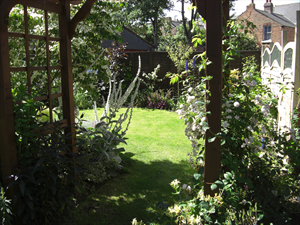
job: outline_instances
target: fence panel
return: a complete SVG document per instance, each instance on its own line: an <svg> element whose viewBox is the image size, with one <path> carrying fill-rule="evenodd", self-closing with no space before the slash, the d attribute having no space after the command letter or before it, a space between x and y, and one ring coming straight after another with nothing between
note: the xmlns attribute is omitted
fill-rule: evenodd
<svg viewBox="0 0 300 225"><path fill-rule="evenodd" d="M288 42L283 49L278 42L274 44L271 50L267 48L263 50L261 58L262 58L261 67L261 75L263 84L268 85L273 93L277 96L278 100L278 128L283 129L286 127L291 127L291 114L293 110L294 106L294 99L296 94L294 91L295 73L294 69L295 59L295 42Z"/></svg>

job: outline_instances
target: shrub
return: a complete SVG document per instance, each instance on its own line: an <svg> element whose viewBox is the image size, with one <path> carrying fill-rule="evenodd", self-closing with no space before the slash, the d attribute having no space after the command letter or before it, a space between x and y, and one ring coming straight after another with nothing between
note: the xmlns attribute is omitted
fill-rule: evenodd
<svg viewBox="0 0 300 225"><path fill-rule="evenodd" d="M171 109L172 107L172 105L174 105L170 97L171 97L171 92L169 89L165 94L163 90L159 90L157 91L149 94L151 95L147 96L148 101L148 105L147 107L151 109Z"/></svg>
<svg viewBox="0 0 300 225"><path fill-rule="evenodd" d="M76 194L76 192L81 192L81 181L85 175L85 171L81 159L81 154L71 153L71 146L67 144L71 137L71 133L67 134L64 134L62 129L58 125L53 127L51 135L42 135L37 139L35 151L38 156L32 160L35 161L30 165L19 165L17 174L13 175L14 181L8 186L16 185L19 187L19 191L14 197L13 202L15 203L19 200L21 200L17 210L17 216L22 217L22 224L50 224L61 216L68 208L68 206L73 205L73 198ZM79 145L80 141L77 142Z"/></svg>

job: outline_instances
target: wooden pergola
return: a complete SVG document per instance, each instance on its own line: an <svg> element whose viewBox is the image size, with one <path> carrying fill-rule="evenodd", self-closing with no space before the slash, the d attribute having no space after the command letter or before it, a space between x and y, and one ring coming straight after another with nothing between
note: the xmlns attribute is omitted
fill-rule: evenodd
<svg viewBox="0 0 300 225"><path fill-rule="evenodd" d="M87 17L92 7L96 0L87 0L74 17L70 20L70 4L78 4L82 1L74 0L0 0L0 131L1 153L2 175L4 178L15 173L18 164L16 146L13 107L14 103L12 98L11 81L11 73L23 71L27 73L27 81L28 93L31 94L31 76L34 71L43 71L47 74L48 84L48 91L46 95L35 97L33 101L47 101L49 105L50 123L53 123L53 113L52 100L61 97L63 104L63 118L60 122L69 128L64 129L66 133L72 132L72 139L69 144L73 147L73 152L76 152L75 143L75 128L72 126L75 121L74 110L73 87L71 48L71 40L74 36L76 27L78 23ZM9 54L9 38L20 38L25 41L26 59L26 67L10 67ZM28 14L27 9L29 6L44 11L45 36L30 34L28 30ZM30 40L42 40L46 42L46 65L37 67L31 65L29 44ZM24 8L24 25L25 29L24 33L16 33L8 32L8 26L9 14L11 10L17 4L21 4ZM51 65L49 50L49 41L60 43L60 65ZM54 13L58 15L59 33L58 37L50 36L48 32L48 13ZM61 77L61 93L51 93L51 89L50 74L51 70L59 70ZM8 198L12 199L16 190L11 187L6 193ZM13 180L10 179L3 179L4 188Z"/></svg>
<svg viewBox="0 0 300 225"><path fill-rule="evenodd" d="M208 65L206 69L209 76L213 77L207 84L210 88L211 96L206 96L210 102L205 110L211 113L207 118L208 123L211 131L215 134L219 133L221 130L222 93L223 83L223 76L222 69L223 71L222 55L223 45L222 47L223 26L226 26L227 21L229 18L229 0L193 0L194 5L196 5L198 12L206 21L206 53L207 57L213 64ZM220 139L218 138L213 142L207 141L214 135L207 129L205 137L205 147L204 190L204 194L214 196L214 194L218 192L218 189L211 191L211 186L215 181L219 179L220 170L221 150Z"/></svg>

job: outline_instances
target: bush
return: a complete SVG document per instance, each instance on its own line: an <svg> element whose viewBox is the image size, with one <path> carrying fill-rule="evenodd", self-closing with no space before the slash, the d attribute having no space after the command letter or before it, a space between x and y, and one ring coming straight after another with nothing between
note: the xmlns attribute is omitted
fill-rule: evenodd
<svg viewBox="0 0 300 225"><path fill-rule="evenodd" d="M62 216L69 206L74 204L72 199L76 196L76 192L80 193L82 189L80 181L84 178L85 172L81 159L81 155L71 152L71 146L66 143L71 139L71 133L65 135L58 125L53 127L51 135L42 135L37 139L35 151L38 156L32 160L35 161L30 165L19 165L17 174L13 175L14 181L8 186L16 185L19 187L19 191L14 197L13 202L15 203L19 200L21 200L17 210L17 216L22 217L22 224L50 224ZM76 143L79 144L80 140Z"/></svg>
<svg viewBox="0 0 300 225"><path fill-rule="evenodd" d="M147 96L148 101L148 105L147 107L151 109L171 109L174 104L171 99L171 92L170 90L165 93L164 92L163 90L159 90L157 91L149 94L151 95Z"/></svg>
<svg viewBox="0 0 300 225"><path fill-rule="evenodd" d="M224 83L222 114L222 125L221 132L213 136L209 141L212 142L219 138L221 142L221 177L211 188L216 189L218 184L220 190L214 198L204 196L199 200L199 195L203 196L204 148L198 144L198 139L204 137L205 133L209 128L206 117L205 107L208 103L202 94L210 92L205 87L205 78L196 88L190 89L185 93L186 102L178 112L186 121L186 134L192 142L193 149L189 160L197 173L194 175L195 183L192 189L192 200L184 201L180 204L180 210L174 215L178 221L189 221L201 216L201 224L234 221L238 223L243 219L248 221L247 217L241 218L241 214L248 215L250 209L252 217L266 224L284 224L291 223L294 210L298 205L290 200L297 198L297 192L299 176L294 171L298 169L292 159L299 159L298 141L294 131L290 129L286 131L279 130L276 122L277 116L277 99L268 88L262 84L253 57L244 60L243 73L232 69L229 79ZM266 148L261 148L263 143Z"/></svg>

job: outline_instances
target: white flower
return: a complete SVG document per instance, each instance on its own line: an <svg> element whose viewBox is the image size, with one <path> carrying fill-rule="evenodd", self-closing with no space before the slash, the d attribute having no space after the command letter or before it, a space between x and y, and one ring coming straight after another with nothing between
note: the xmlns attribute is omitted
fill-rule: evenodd
<svg viewBox="0 0 300 225"><path fill-rule="evenodd" d="M267 105L263 105L261 109L262 114L263 113L267 113L269 110L269 106Z"/></svg>
<svg viewBox="0 0 300 225"><path fill-rule="evenodd" d="M191 86L188 90L188 92L191 92L193 90Z"/></svg>
<svg viewBox="0 0 300 225"><path fill-rule="evenodd" d="M257 83L254 79L251 84L253 85L251 86L256 86L257 84Z"/></svg>
<svg viewBox="0 0 300 225"><path fill-rule="evenodd" d="M178 115L182 115L182 110L178 110L176 111Z"/></svg>
<svg viewBox="0 0 300 225"><path fill-rule="evenodd" d="M183 108L185 106L182 104L181 103L180 108Z"/></svg>
<svg viewBox="0 0 300 225"><path fill-rule="evenodd" d="M240 118L240 117L236 115L235 118L237 120L241 119Z"/></svg>
<svg viewBox="0 0 300 225"><path fill-rule="evenodd" d="M202 117L201 120L201 122L205 122L206 121L206 117Z"/></svg>
<svg viewBox="0 0 300 225"><path fill-rule="evenodd" d="M191 187L189 186L188 185L186 189L190 194L191 190Z"/></svg>
<svg viewBox="0 0 300 225"><path fill-rule="evenodd" d="M246 128L252 132L254 131L251 125L250 125Z"/></svg>
<svg viewBox="0 0 300 225"><path fill-rule="evenodd" d="M257 101L260 101L261 97L261 95L256 95L255 98Z"/></svg>
<svg viewBox="0 0 300 225"><path fill-rule="evenodd" d="M231 109L227 109L226 111L227 113L231 113L233 111Z"/></svg>
<svg viewBox="0 0 300 225"><path fill-rule="evenodd" d="M240 105L240 103L238 102L234 102L234 107L239 107Z"/></svg>
<svg viewBox="0 0 300 225"><path fill-rule="evenodd" d="M228 122L226 121L223 122L223 127L226 128L229 126Z"/></svg>
<svg viewBox="0 0 300 225"><path fill-rule="evenodd" d="M138 223L138 222L135 217L132 222L132 225L137 225Z"/></svg>
<svg viewBox="0 0 300 225"><path fill-rule="evenodd" d="M174 179L170 184L172 187L177 188L179 187L180 181L176 179Z"/></svg>
<svg viewBox="0 0 300 225"><path fill-rule="evenodd" d="M233 94L228 94L228 97L232 98L233 96Z"/></svg>
<svg viewBox="0 0 300 225"><path fill-rule="evenodd" d="M187 184L183 184L182 189L186 189L187 188Z"/></svg>
<svg viewBox="0 0 300 225"><path fill-rule="evenodd" d="M230 115L225 118L229 119L232 119L232 116Z"/></svg>
<svg viewBox="0 0 300 225"><path fill-rule="evenodd" d="M230 107L231 105L230 101L228 101L225 103L226 107Z"/></svg>
<svg viewBox="0 0 300 225"><path fill-rule="evenodd" d="M187 103L188 103L195 99L195 96L188 96Z"/></svg>

